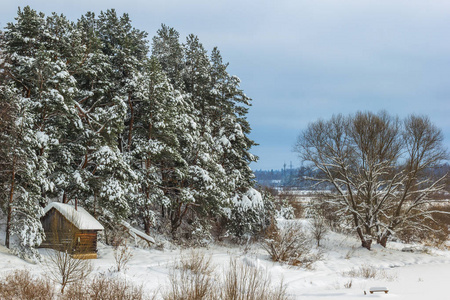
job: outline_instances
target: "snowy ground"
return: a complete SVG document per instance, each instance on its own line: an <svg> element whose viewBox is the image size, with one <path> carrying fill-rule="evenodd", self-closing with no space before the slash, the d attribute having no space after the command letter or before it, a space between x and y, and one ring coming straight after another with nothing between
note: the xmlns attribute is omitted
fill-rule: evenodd
<svg viewBox="0 0 450 300"><path fill-rule="evenodd" d="M215 245L198 250L212 256L212 260L219 272L229 264L230 257L234 257L246 264L264 269L271 275L273 284L277 284L282 280L288 287L287 292L295 299L367 299L371 298L402 299L428 299L439 300L450 299L448 295L448 287L450 275L450 252L433 249L416 248L415 252L401 252L405 245L391 242L386 249L375 245L373 251L368 251L359 247L357 240L335 233L330 233L322 245L323 259L315 264L314 269L310 270L282 265L269 261L268 255L256 244L250 247L222 246ZM133 257L124 273L110 273L115 264L111 247L99 243L98 260L93 260L95 272L122 277L128 281L143 285L149 293L157 289L164 289L168 282L168 275L174 264L180 257L180 253L188 254L189 250L174 249L170 250L140 249L136 247L133 251ZM15 269L27 269L37 274L45 274L42 264L35 264L24 261L10 254L5 247L0 246L0 275ZM352 269L357 270L362 266L371 266L376 268L380 274L377 279L366 279L346 276L344 273ZM375 286L386 286L389 290L389 294L377 293L372 295L368 293L369 289ZM44 260L46 255L45 250L41 250ZM346 287L351 282L351 289ZM366 290L368 295L363 295Z"/></svg>

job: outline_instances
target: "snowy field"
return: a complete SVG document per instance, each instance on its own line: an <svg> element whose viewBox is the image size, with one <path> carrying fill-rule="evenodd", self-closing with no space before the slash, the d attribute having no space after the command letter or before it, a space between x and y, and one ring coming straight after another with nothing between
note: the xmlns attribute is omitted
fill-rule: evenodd
<svg viewBox="0 0 450 300"><path fill-rule="evenodd" d="M287 291L292 299L367 299L378 298L411 300L416 299L425 299L442 300L449 299L448 290L450 275L450 252L435 249L412 246L413 252L400 251L411 246L391 242L386 249L375 245L371 252L361 248L355 239L334 233L329 233L321 248L323 259L317 262L311 270L273 263L257 243L246 247L218 245L196 249L211 257L217 273L221 273L229 264L232 257L245 264L262 269L270 274L274 285L279 284L282 279L287 286ZM120 273L112 271L115 265L112 248L99 242L98 259L92 261L94 265L94 272L121 278L138 285L142 284L149 294L158 289L163 290L168 284L169 273L182 255L188 256L191 250L181 250L173 247L163 250L134 248L132 258L125 271ZM11 255L5 247L0 246L0 265L1 275L15 269L29 269L33 274L45 274L43 265L30 263ZM362 267L369 267L376 270L378 274L375 279L366 279L347 275L352 271L358 270ZM389 294L379 293L369 294L369 288L383 285L389 289ZM44 260L47 254L45 250L40 250Z"/></svg>

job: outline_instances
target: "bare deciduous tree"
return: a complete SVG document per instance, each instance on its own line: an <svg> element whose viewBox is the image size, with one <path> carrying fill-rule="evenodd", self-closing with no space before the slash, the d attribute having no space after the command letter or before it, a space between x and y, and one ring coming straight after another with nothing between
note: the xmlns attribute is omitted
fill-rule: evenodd
<svg viewBox="0 0 450 300"><path fill-rule="evenodd" d="M443 139L442 132L429 121L428 117L411 115L403 121L384 112L376 114L368 112L360 112L350 116L337 115L326 121L320 120L312 123L299 135L295 148L303 161L310 162L321 174L321 178L313 178L318 184L325 183L334 187L334 196L331 200L341 212L345 212L351 220L364 248L370 249L374 238L385 247L390 236L402 228L412 226L418 230L426 229L424 223L417 221L432 217L433 211L426 209L433 200L429 195L442 190L445 177L437 178L430 177L427 171L447 158L447 153L442 143Z"/></svg>
<svg viewBox="0 0 450 300"><path fill-rule="evenodd" d="M66 286L76 282L84 280L92 271L92 265L90 260L83 256L87 251L78 245L75 236L71 227L64 227L67 231L63 236L58 232L59 228L56 218L52 225L53 229L52 230L53 233L51 237L46 237L51 239L54 245L59 245L59 250L48 250L48 258L45 262L48 271L48 275L51 280L61 285L61 294L63 294ZM74 249L76 249L77 255L74 255ZM70 219L75 221L75 216ZM67 237L72 237L68 239Z"/></svg>
<svg viewBox="0 0 450 300"><path fill-rule="evenodd" d="M326 224L326 219L322 216L317 214L312 217L312 218L310 222L311 232L312 236L313 236L317 243L317 247L320 247L320 241L323 240L328 231L328 228Z"/></svg>
<svg viewBox="0 0 450 300"><path fill-rule="evenodd" d="M113 254L116 264L116 268L117 272L120 272L121 270L125 270L127 265L132 258L133 256L133 250L128 244L126 239L125 238L120 241L120 242L113 244Z"/></svg>

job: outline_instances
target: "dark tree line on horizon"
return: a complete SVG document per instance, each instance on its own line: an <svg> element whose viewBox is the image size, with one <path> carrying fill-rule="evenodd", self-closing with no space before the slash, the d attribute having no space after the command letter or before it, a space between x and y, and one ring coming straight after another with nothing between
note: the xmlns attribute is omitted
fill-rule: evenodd
<svg viewBox="0 0 450 300"><path fill-rule="evenodd" d="M328 190L331 186L324 184L316 186L316 181L310 179L320 176L311 166L304 166L299 168L285 168L265 170L262 169L254 170L256 182L261 186L274 187L287 188L303 190ZM427 170L428 174L433 177L438 178L450 173L450 166L448 163L444 163ZM446 182L446 190L450 192L450 178L448 178Z"/></svg>

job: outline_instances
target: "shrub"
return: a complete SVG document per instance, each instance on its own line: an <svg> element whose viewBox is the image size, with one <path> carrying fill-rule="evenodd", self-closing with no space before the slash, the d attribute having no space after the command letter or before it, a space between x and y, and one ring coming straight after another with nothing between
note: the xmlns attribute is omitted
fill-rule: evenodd
<svg viewBox="0 0 450 300"><path fill-rule="evenodd" d="M46 262L47 274L52 281L61 285L61 294L63 294L66 286L73 283L80 281L86 278L92 271L92 265L89 259L76 258L67 251L48 250L48 259Z"/></svg>
<svg viewBox="0 0 450 300"><path fill-rule="evenodd" d="M285 219L302 218L304 214L304 208L303 204L299 201L299 197L291 192L287 191L283 191L277 195L275 203L279 214Z"/></svg>
<svg viewBox="0 0 450 300"><path fill-rule="evenodd" d="M222 288L220 294L220 299L225 300L281 300L288 299L286 292L286 286L282 283L276 288L272 287L269 275L261 269L242 264L237 262L236 259L230 259L230 267L225 276Z"/></svg>
<svg viewBox="0 0 450 300"><path fill-rule="evenodd" d="M223 277L217 276L214 272L214 268L210 262L210 258L199 252L192 252L188 257L182 257L170 274L170 284L168 290L162 293L162 298L166 300L257 300L281 300L288 299L286 292L286 286L282 283L276 288L272 287L270 278L268 274L260 269L239 263L234 259L230 260L229 268L225 271Z"/></svg>
<svg viewBox="0 0 450 300"><path fill-rule="evenodd" d="M17 270L13 272L6 275L5 278L0 281L0 299L10 299L33 300L45 300L52 299L55 295L53 287L48 280L40 278L33 277L28 271L24 270Z"/></svg>
<svg viewBox="0 0 450 300"><path fill-rule="evenodd" d="M311 252L312 247L306 234L298 223L288 223L281 229L278 228L274 221L267 230L266 238L262 245L273 261L284 262L291 265L309 267L314 261Z"/></svg>
<svg viewBox="0 0 450 300"><path fill-rule="evenodd" d="M320 242L328 232L328 226L326 225L326 221L324 217L321 216L316 214L317 215L313 215L312 219L310 221L311 233L317 243L317 247L321 246L320 245Z"/></svg>
<svg viewBox="0 0 450 300"><path fill-rule="evenodd" d="M186 256L182 254L181 258L175 267L179 269L191 272L195 274L199 273L202 274L211 275L214 271L214 267L211 263L211 256L206 256L203 252L193 250Z"/></svg>
<svg viewBox="0 0 450 300"><path fill-rule="evenodd" d="M346 232L347 224L349 220L344 216L333 201L333 198L331 194L319 194L316 196L311 198L307 206L307 210L306 217L313 219L317 217L323 218L326 225L333 230L337 232Z"/></svg>
<svg viewBox="0 0 450 300"><path fill-rule="evenodd" d="M133 255L133 250L128 245L125 241L118 245L114 245L113 249L113 253L116 265L116 269L118 273L122 270L126 269L126 267L128 263L131 259Z"/></svg>
<svg viewBox="0 0 450 300"><path fill-rule="evenodd" d="M402 241L406 243L412 243L414 242L427 244L436 247L441 247L445 244L449 237L450 231L449 232L450 224L450 206L443 204L440 205L436 204L428 208L429 211L434 211L431 214L431 218L417 217L417 221L424 225L420 227L406 227L396 232L396 236Z"/></svg>
<svg viewBox="0 0 450 300"><path fill-rule="evenodd" d="M74 284L68 286L64 295L61 299L66 300L140 300L149 299L144 292L142 286L137 287L128 283L123 280L112 278L107 278L102 276L98 276L88 282L85 281L80 283Z"/></svg>
<svg viewBox="0 0 450 300"><path fill-rule="evenodd" d="M169 286L169 290L164 292L162 296L164 300L176 300L181 299L185 300L210 299L217 299L217 289L214 283L214 278L213 276L214 268L211 264L211 257L207 257L203 254L197 251L192 251L187 257L182 255L181 259L176 263L174 268L169 275L170 284Z"/></svg>

